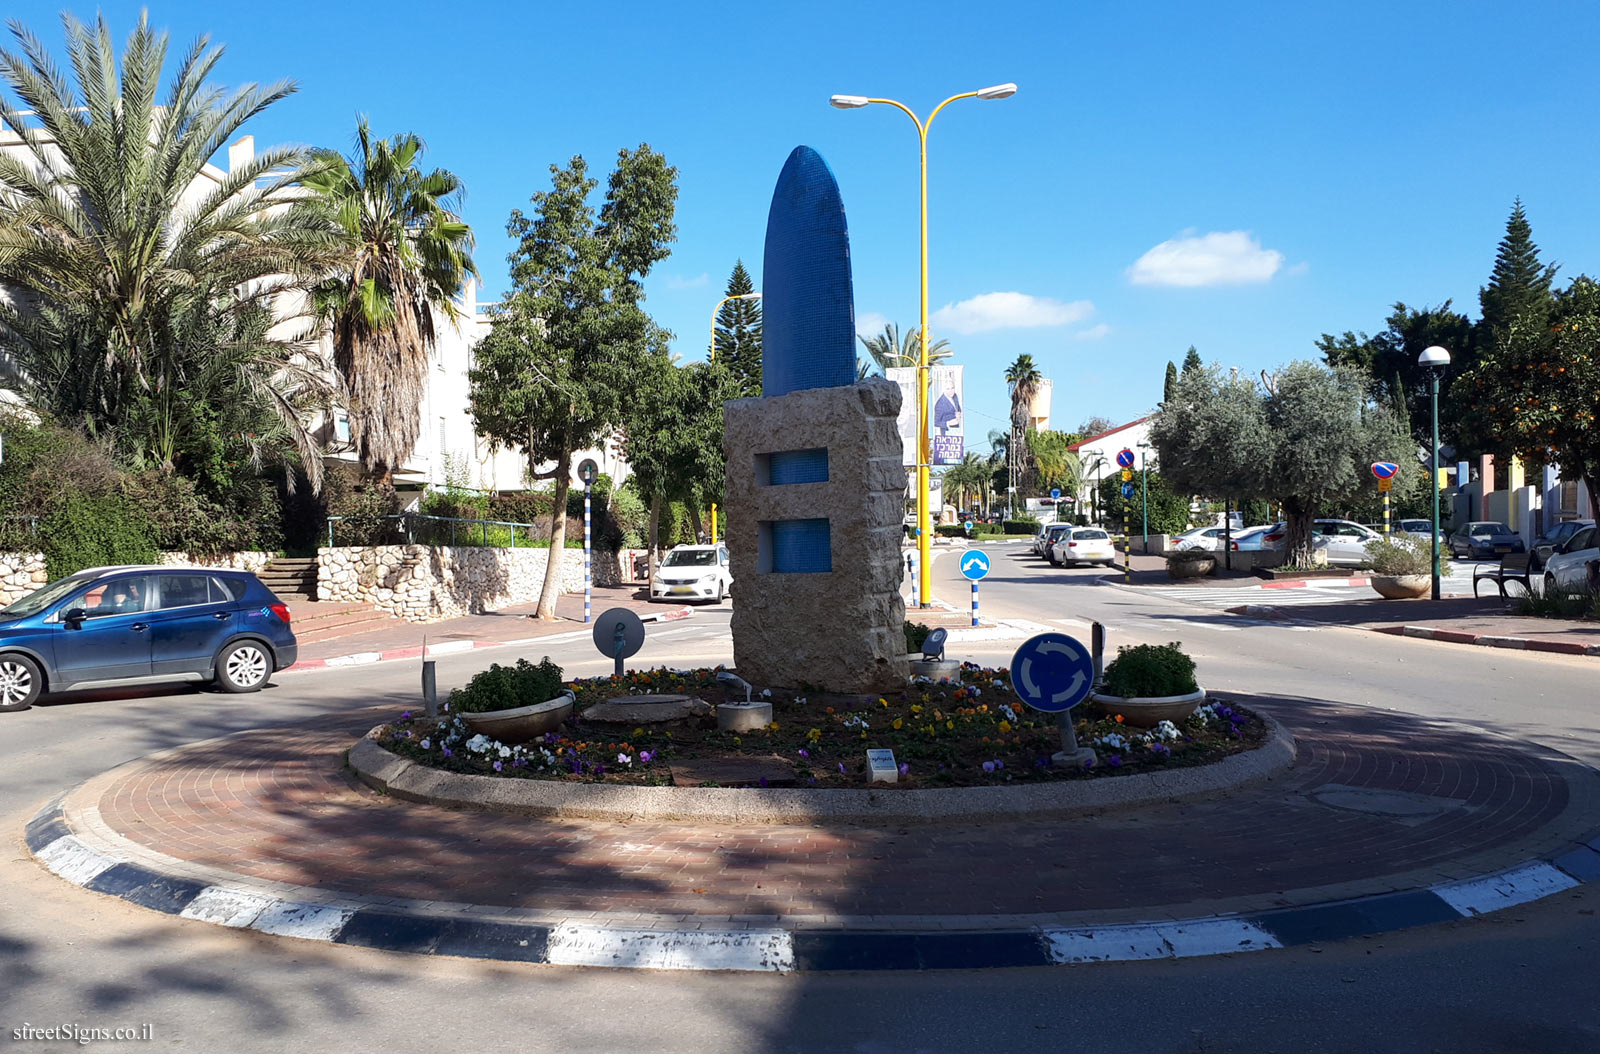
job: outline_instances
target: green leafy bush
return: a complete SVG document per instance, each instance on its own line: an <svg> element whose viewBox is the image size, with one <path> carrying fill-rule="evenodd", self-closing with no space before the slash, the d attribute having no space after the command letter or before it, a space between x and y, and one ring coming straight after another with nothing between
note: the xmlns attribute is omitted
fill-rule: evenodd
<svg viewBox="0 0 1600 1054"><path fill-rule="evenodd" d="M564 688L562 668L556 665L546 656L538 665L521 658L512 668L495 664L471 678L466 686L452 691L449 700L450 710L457 712L479 713L511 709L537 704L556 697Z"/></svg>
<svg viewBox="0 0 1600 1054"><path fill-rule="evenodd" d="M1182 650L1178 642L1164 645L1140 645L1120 648L1117 656L1104 670L1105 693L1122 698L1152 698L1180 695L1196 691L1195 664Z"/></svg>
<svg viewBox="0 0 1600 1054"><path fill-rule="evenodd" d="M1378 539L1367 544L1367 551L1372 570L1383 576L1432 575L1432 546L1431 539L1407 533L1400 533ZM1450 565L1441 546L1441 575L1449 575Z"/></svg>
<svg viewBox="0 0 1600 1054"><path fill-rule="evenodd" d="M1005 519L1002 524L1003 532L1008 535L1027 535L1036 534L1040 525L1040 521L1034 518Z"/></svg>
<svg viewBox="0 0 1600 1054"><path fill-rule="evenodd" d="M920 652L924 642L931 631L930 627L924 624L907 621L903 624L908 653Z"/></svg>
<svg viewBox="0 0 1600 1054"><path fill-rule="evenodd" d="M340 546L361 546L391 544L398 542L396 522L383 518L399 511L394 495L363 475L355 465L341 464L330 468L324 477L323 502L327 517L344 517L332 525L333 544ZM318 544L329 544L325 535Z"/></svg>
<svg viewBox="0 0 1600 1054"><path fill-rule="evenodd" d="M137 509L120 496L91 496L68 493L41 523L40 538L49 576L53 581L88 567L124 564L154 564L160 558L147 521Z"/></svg>
<svg viewBox="0 0 1600 1054"><path fill-rule="evenodd" d="M960 525L939 525L935 527L936 535L942 537L962 538L966 537L967 533L964 527Z"/></svg>

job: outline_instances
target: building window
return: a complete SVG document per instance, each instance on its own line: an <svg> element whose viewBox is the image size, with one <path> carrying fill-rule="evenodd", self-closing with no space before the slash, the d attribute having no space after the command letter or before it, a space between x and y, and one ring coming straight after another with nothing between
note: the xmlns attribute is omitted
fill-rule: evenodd
<svg viewBox="0 0 1600 1054"><path fill-rule="evenodd" d="M340 442L349 442L351 437L351 431L349 415L344 412L336 412L334 416L334 432L336 440Z"/></svg>
<svg viewBox="0 0 1600 1054"><path fill-rule="evenodd" d="M441 459L445 457L448 451L447 442L446 418L441 416L438 420L438 428L437 447L439 455Z"/></svg>

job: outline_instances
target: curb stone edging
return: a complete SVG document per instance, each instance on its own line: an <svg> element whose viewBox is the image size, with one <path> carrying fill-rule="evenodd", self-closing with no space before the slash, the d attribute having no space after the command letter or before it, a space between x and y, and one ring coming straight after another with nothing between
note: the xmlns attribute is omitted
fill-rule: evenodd
<svg viewBox="0 0 1600 1054"><path fill-rule="evenodd" d="M379 652L363 652L323 659L300 660L278 673L292 673L305 670L370 664L383 661L422 658L425 650L431 656L475 649L532 645L548 638L542 637L529 637L506 641L485 641L481 640L451 641L426 646L415 646ZM686 607L660 612L653 612L640 616L642 622L669 622L691 617L694 613L693 608Z"/></svg>
<svg viewBox="0 0 1600 1054"><path fill-rule="evenodd" d="M169 915L255 932L393 951L557 965L657 969L785 972L791 971L945 969L1046 966L1219 955L1341 940L1481 915L1535 901L1600 879L1600 836L1574 845L1552 860L1532 860L1503 871L1430 887L1263 912L1104 926L1017 926L1015 917L991 916L996 928L967 930L909 931L776 928L717 931L638 926L607 926L602 918L533 922L506 911L500 918L468 905L394 903L376 904L358 897L224 876L225 885L162 869L152 853L136 861L91 834L75 832L67 823L62 794L41 808L25 828L25 844L41 865L70 883Z"/></svg>
<svg viewBox="0 0 1600 1054"><path fill-rule="evenodd" d="M1267 726L1267 737L1260 747L1229 756L1213 764L1111 778L1037 785L888 791L864 789L718 788L708 789L571 783L447 772L400 757L376 743L377 726L349 751L347 763L357 778L375 790L403 800L458 809L494 811L542 818L808 825L823 821L857 823L968 823L999 820L1063 818L1229 791L1273 778L1295 762L1294 738L1271 716L1254 710Z"/></svg>
<svg viewBox="0 0 1600 1054"><path fill-rule="evenodd" d="M1576 642L1552 641L1501 635L1480 634L1422 626L1403 625L1372 628L1374 632L1417 639L1561 654L1600 656L1600 644L1587 645Z"/></svg>

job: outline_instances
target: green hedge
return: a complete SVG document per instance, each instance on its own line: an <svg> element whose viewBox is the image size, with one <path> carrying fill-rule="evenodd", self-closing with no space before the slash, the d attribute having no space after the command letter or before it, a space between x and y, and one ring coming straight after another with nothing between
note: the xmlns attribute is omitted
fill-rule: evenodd
<svg viewBox="0 0 1600 1054"><path fill-rule="evenodd" d="M40 534L48 575L52 581L89 567L125 564L153 564L159 562L159 554L147 521L130 503L117 496L88 497L69 493L41 523Z"/></svg>
<svg viewBox="0 0 1600 1054"><path fill-rule="evenodd" d="M1008 535L1029 535L1036 534L1041 524L1039 520L1031 518L1005 519L1002 524L1003 532Z"/></svg>

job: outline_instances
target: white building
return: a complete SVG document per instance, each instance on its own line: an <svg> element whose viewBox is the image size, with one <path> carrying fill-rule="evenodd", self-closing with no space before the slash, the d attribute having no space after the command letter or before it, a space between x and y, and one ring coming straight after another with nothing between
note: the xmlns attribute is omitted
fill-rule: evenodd
<svg viewBox="0 0 1600 1054"><path fill-rule="evenodd" d="M1150 422L1154 419L1152 414L1083 440L1067 448L1078 455L1083 473L1083 482L1078 495L1079 511L1087 512L1091 505L1091 495L1102 479L1118 475L1122 470L1115 459L1122 449L1130 449L1135 455L1134 468L1157 468L1156 451L1149 441Z"/></svg>

